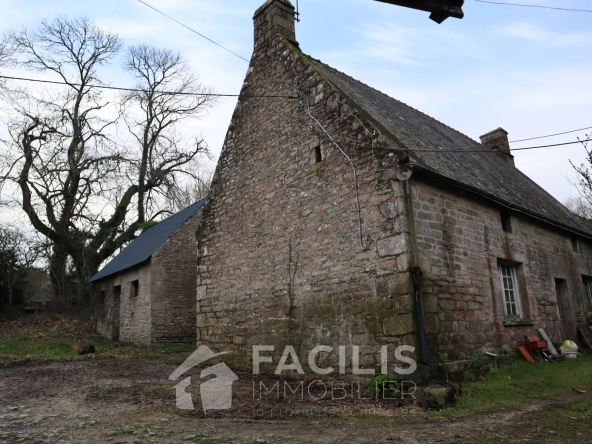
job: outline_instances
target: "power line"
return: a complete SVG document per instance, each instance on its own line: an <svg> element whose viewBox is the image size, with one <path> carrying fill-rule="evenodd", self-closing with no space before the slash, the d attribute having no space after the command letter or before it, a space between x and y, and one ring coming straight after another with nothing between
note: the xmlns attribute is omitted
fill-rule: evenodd
<svg viewBox="0 0 592 444"><path fill-rule="evenodd" d="M365 145L370 148L397 151L422 152L456 153L495 153L495 151L489 150L486 145L481 145L481 149L472 150L458 149L449 149L441 147L440 149L395 149L387 147L376 146L376 145L371 146L367 143L358 143ZM555 144L527 147L512 149L509 151L517 151L539 149L553 147L570 145L588 142L592 141L592 138L581 140ZM477 148L478 144L474 146Z"/></svg>
<svg viewBox="0 0 592 444"><path fill-rule="evenodd" d="M481 3L486 3L490 4L501 5L513 6L524 7L538 8L555 10L573 12L581 12L592 13L592 10L578 9L566 8L552 7L550 6L536 5L520 4L504 2L498 2L486 0L473 0Z"/></svg>
<svg viewBox="0 0 592 444"><path fill-rule="evenodd" d="M568 134L585 130L592 129L592 127L586 127L584 128L579 129L548 135L535 137L517 140L511 141L508 143L515 143L539 139L552 137L562 135Z"/></svg>
<svg viewBox="0 0 592 444"><path fill-rule="evenodd" d="M438 150L420 150L414 149L408 150L415 152L494 152L486 148L490 145L481 145L476 142L474 145L457 146L452 150L442 148ZM588 137L587 139L570 142L539 146L518 148L510 149L513 151L527 150L574 144L585 142L592 141L592 137ZM356 139L342 136L332 136L336 139L345 140L354 142L358 145L370 148L383 149L389 149L391 148L377 146L374 143L362 142ZM591 127L576 130L572 130L560 133L535 137L509 142L507 143L512 143L551 137L559 135L567 134L592 128ZM480 147L483 149L473 150L460 149L463 148L476 148ZM487 149L484 151L483 148Z"/></svg>
<svg viewBox="0 0 592 444"><path fill-rule="evenodd" d="M165 91L153 91L156 93L168 95L181 95L188 96L211 97L241 97L264 98L276 98L297 99L299 96L275 95L251 95L229 94L207 93L175 92ZM70 83L55 81L35 79L0 75L0 79L6 79L32 82L50 84L74 86L82 86L80 83ZM90 88L94 88L132 92L149 92L149 91L142 89L129 88L101 85L85 85Z"/></svg>
<svg viewBox="0 0 592 444"><path fill-rule="evenodd" d="M241 97L298 99L298 96L276 95L251 95L229 94L205 93L172 92L166 91L154 91L157 93L169 95L199 96L206 97ZM476 145L465 146L467 148L476 147L482 147L476 150L454 149L445 149L445 148L429 150L415 149L407 150L413 152L442 152L447 153L454 152L471 153L494 152L487 149L487 145ZM5 79L57 85L82 86L81 84L19 77L0 75L0 79ZM511 151L517 151L537 149L569 145L592 141L592 136L586 139L570 142L538 146L511 149ZM148 92L147 90L103 85L86 85L89 87L110 90L133 92ZM588 127L554 134L535 137L513 141L509 143L540 139L582 131L588 129L592 129L592 127ZM356 139L340 136L331 136L337 139L348 140L355 142L359 145L366 145L367 147L379 149L390 149L387 147L378 147L371 143L361 142Z"/></svg>
<svg viewBox="0 0 592 444"><path fill-rule="evenodd" d="M236 53L220 44L204 35L186 25L172 17L154 7L147 3L142 0L137 0L141 3L157 12L173 21L189 30L194 33L216 45L248 63L250 61Z"/></svg>

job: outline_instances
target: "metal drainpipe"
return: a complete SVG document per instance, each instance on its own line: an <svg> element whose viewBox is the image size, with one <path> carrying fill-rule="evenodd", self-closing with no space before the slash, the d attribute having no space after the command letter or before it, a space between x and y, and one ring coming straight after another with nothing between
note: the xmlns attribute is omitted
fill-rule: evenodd
<svg viewBox="0 0 592 444"><path fill-rule="evenodd" d="M411 271L413 277L416 300L420 339L423 363L427 365L429 364L429 357L427 345L427 341L423 303L423 299L420 280L422 275L421 269L419 266L419 261L415 223L410 182L408 178L407 180L404 180L405 198L407 205L412 243L413 261L413 265Z"/></svg>

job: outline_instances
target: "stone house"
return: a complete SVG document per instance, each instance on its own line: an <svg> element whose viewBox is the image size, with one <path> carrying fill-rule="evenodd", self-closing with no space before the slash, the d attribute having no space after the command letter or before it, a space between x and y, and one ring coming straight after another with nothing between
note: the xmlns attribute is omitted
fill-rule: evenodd
<svg viewBox="0 0 592 444"><path fill-rule="evenodd" d="M91 279L96 285L96 300L94 316L97 331L109 339L144 345L159 344L190 343L195 341L195 299L197 271L196 234L205 198L149 228L133 241Z"/></svg>
<svg viewBox="0 0 592 444"><path fill-rule="evenodd" d="M468 352L514 348L525 335L542 326L553 340L576 339L576 326L584 322L584 313L592 310L592 227L572 213L515 167L506 132L500 128L482 136L480 143L409 106L378 91L303 53L295 39L294 8L288 0L268 0L255 14L255 48L238 103L233 114L198 231L197 340L218 350L233 350L246 356L254 345L275 345L278 353L288 344L305 354L315 345L360 347L362 365L371 365L379 361L380 346L414 345L421 361L463 358Z"/></svg>

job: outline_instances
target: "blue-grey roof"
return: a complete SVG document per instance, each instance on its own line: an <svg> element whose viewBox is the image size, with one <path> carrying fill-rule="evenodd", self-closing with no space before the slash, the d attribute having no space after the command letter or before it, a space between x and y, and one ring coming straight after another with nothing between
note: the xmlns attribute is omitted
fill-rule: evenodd
<svg viewBox="0 0 592 444"><path fill-rule="evenodd" d="M148 260L165 241L182 225L200 210L202 209L208 198L204 198L179 212L167 218L153 226L144 232L133 241L93 277L89 282L94 282L140 264Z"/></svg>

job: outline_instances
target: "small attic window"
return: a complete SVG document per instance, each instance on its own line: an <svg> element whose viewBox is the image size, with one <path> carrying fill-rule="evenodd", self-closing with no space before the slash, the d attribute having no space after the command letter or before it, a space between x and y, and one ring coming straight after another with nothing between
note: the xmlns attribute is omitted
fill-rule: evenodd
<svg viewBox="0 0 592 444"><path fill-rule="evenodd" d="M508 233L512 233L512 228L511 219L509 211L505 210L501 210L500 215L501 219L501 223L503 231Z"/></svg>
<svg viewBox="0 0 592 444"><path fill-rule="evenodd" d="M582 249L580 241L577 237L573 236L572 237L571 239L573 251L577 253L581 253L582 251Z"/></svg>
<svg viewBox="0 0 592 444"><path fill-rule="evenodd" d="M130 283L130 297L137 297L139 294L139 280L135 280Z"/></svg>
<svg viewBox="0 0 592 444"><path fill-rule="evenodd" d="M320 146L316 146L311 152L311 164L316 164L322 161L322 155Z"/></svg>

